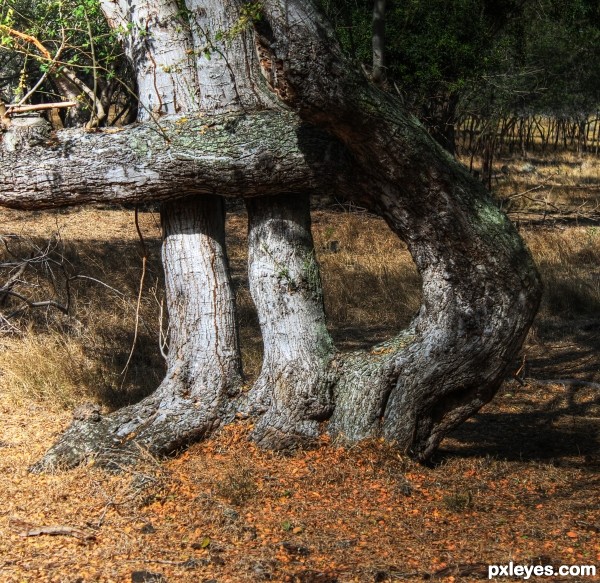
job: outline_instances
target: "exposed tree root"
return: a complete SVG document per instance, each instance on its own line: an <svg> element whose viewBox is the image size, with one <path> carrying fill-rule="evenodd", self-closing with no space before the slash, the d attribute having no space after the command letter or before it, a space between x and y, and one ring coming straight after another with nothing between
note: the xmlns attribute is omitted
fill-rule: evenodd
<svg viewBox="0 0 600 583"><path fill-rule="evenodd" d="M190 399L160 399L156 393L137 403L123 408L110 414L75 420L43 457L29 468L34 473L71 469L79 464L90 463L110 470L135 463L145 455L164 457L176 452L212 433L224 422L233 417L226 411L227 405L222 402L208 411Z"/></svg>

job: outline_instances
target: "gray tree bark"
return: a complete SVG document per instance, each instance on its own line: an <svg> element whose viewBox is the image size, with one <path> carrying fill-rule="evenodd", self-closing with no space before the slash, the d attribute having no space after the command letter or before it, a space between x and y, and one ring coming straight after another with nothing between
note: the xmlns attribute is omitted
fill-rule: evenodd
<svg viewBox="0 0 600 583"><path fill-rule="evenodd" d="M163 454L200 436L230 416L240 373L232 304L222 239L221 194L249 197L250 240L249 267L252 295L257 305L265 346L264 366L255 387L236 405L258 416L253 438L266 447L286 448L311 442L322 430L348 441L383 435L417 459L428 460L444 436L493 397L525 337L539 303L540 282L530 256L518 234L481 185L436 144L418 122L404 112L399 101L369 83L344 59L327 24L308 0L264 0L261 19L247 21L235 39L213 36L221 22L239 24L243 15L229 0L209 0L202 9L191 0L187 3L193 18L180 43L192 42L197 53L204 41L222 57L205 65L200 57L195 62L201 102L212 110L192 119L161 119L114 134L59 137L58 153L43 157L31 150L3 154L0 204L29 208L93 201L100 191L123 189L134 200L155 185L159 199L211 194L202 210L198 199L185 199L166 212L165 264L171 314L183 327L174 333L167 377L156 394L136 406L83 428L73 426L56 448L68 443L84 452L70 457L56 450L38 468L100 452L84 445L92 440L126 453L133 442ZM307 191L327 183L380 214L409 247L423 281L423 305L410 327L387 342L363 353L337 354L325 329L318 272L308 225ZM204 312L193 298L202 298L208 288L219 296ZM109 163L94 170L97 153L85 152L85 144L99 147ZM77 186L70 178L85 163L86 186ZM194 138L188 129L201 127L202 139ZM178 289L190 300L177 304ZM202 37L203 22L214 29ZM117 150L126 163L114 163ZM275 137L266 135L274 128L281 128ZM157 9L167 9L169 0L162 1ZM187 268L199 275L186 279Z"/></svg>
<svg viewBox="0 0 600 583"><path fill-rule="evenodd" d="M75 420L52 448L31 469L36 472L72 467L92 457L100 465L113 468L138 458L140 447L155 455L169 454L213 431L234 414L234 402L241 385L241 364L232 291L225 248L223 198L214 196L186 198L169 204L161 214L165 234L162 251L169 316L170 338L165 378L156 391L140 402L104 416Z"/></svg>
<svg viewBox="0 0 600 583"><path fill-rule="evenodd" d="M222 197L211 195L163 203L161 210L163 237L162 256L165 273L167 305L170 323L169 346L166 377L154 393L140 402L103 418L76 420L32 470L39 471L62 466L72 466L92 456L105 465L120 465L142 448L154 454L165 455L186 445L218 427L231 412L230 402L240 387L242 374L234 302L225 247L225 211ZM194 109L198 86L191 48L192 40L189 28L183 27L176 2L150 3L142 0L136 4L106 2L103 6L112 25L128 25L127 47L138 75L140 119L157 118L162 114ZM171 199L180 194L171 183L168 187ZM163 130L160 138L169 140Z"/></svg>
<svg viewBox="0 0 600 583"><path fill-rule="evenodd" d="M198 113L160 118L159 124L148 122L121 129L109 129L92 132L81 130L64 130L26 144L20 139L21 149L9 152L5 146L0 149L0 205L17 209L39 209L104 202L130 203L167 200L189 195L220 195L232 198L277 195L284 189L291 194L308 192L328 194L356 191L344 147L321 129L306 126L294 112L280 110L263 110L250 113L234 112L209 117Z"/></svg>
<svg viewBox="0 0 600 583"><path fill-rule="evenodd" d="M248 262L250 291L258 312L264 347L263 369L248 396L250 411L262 414L251 435L260 446L273 449L285 449L310 445L319 435L319 422L329 418L333 409L333 379L329 369L334 352L334 347L326 326L320 276L310 229L309 196L282 195L277 197L248 199L247 204L249 219L249 257Z"/></svg>
<svg viewBox="0 0 600 583"><path fill-rule="evenodd" d="M144 120L163 115L197 110L200 98L196 62L191 32L177 0L162 0L158 2L147 0L101 0L101 6L110 26L116 30L122 30L121 39L126 54L131 61L137 76L139 104L138 119Z"/></svg>
<svg viewBox="0 0 600 583"><path fill-rule="evenodd" d="M385 81L385 40L386 18L386 6L387 0L375 0L374 4L372 24L372 70L371 74L373 82L379 84Z"/></svg>
<svg viewBox="0 0 600 583"><path fill-rule="evenodd" d="M512 225L479 184L426 134L419 122L407 115L396 97L379 91L350 69L335 42L333 33L311 3L300 0L266 0L261 29L269 28L271 59L281 62L285 70L286 102L306 120L324 127L344 143L355 160L363 191L377 193L364 196L367 204L377 211L408 245L423 281L423 305L409 332L398 336L397 343L383 348L390 354L374 374L376 381L349 382L348 377L367 379L373 375L370 354L345 362L331 429L336 434L352 439L382 434L418 459L427 460L437 448L442 437L491 399L522 343L538 307L541 287L538 274L528 252ZM356 411L377 411L377 418L356 420ZM383 383L379 380L385 372L387 381Z"/></svg>

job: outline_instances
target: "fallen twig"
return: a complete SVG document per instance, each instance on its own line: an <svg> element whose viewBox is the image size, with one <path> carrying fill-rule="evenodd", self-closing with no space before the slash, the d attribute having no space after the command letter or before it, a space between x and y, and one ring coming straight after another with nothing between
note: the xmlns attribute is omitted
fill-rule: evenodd
<svg viewBox="0 0 600 583"><path fill-rule="evenodd" d="M71 536L79 539L85 541L95 540L96 536L77 528L64 525L56 525L35 527L24 522L14 520L11 524L19 536L24 537L29 537L45 535L58 536Z"/></svg>
<svg viewBox="0 0 600 583"><path fill-rule="evenodd" d="M136 563L140 562L144 563L157 564L182 567L189 568L195 568L209 564L209 559L203 558L199 559L191 558L181 561L166 560L156 559L144 559L141 558L137 559L133 559L126 562Z"/></svg>

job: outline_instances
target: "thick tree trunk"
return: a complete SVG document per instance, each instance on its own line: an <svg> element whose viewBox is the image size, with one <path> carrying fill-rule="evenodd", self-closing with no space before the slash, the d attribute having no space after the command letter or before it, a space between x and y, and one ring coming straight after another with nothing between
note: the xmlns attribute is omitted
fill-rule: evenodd
<svg viewBox="0 0 600 583"><path fill-rule="evenodd" d="M257 65L257 58L252 41L252 34L246 33L249 23L248 18L243 12L244 8L235 0L184 0L190 15L190 23L195 51L198 56L198 80L201 91L201 109L206 112L217 113L252 110L274 104L274 100L266 93L259 90L257 85L261 78Z"/></svg>
<svg viewBox="0 0 600 583"><path fill-rule="evenodd" d="M73 466L92 456L101 465L115 466L137 457L140 447L156 455L168 454L205 435L233 416L233 403L241 385L241 365L232 292L224 240L224 206L221 197L206 196L170 203L162 214L164 237L162 250L170 324L168 360L165 379L154 393L140 402L105 416L97 415L89 419L76 419L58 441L32 469L36 471Z"/></svg>
<svg viewBox="0 0 600 583"><path fill-rule="evenodd" d="M310 227L309 195L282 195L276 197L251 199L247 201L249 220L249 281L251 293L258 312L264 346L264 358L261 372L248 397L249 410L262 415L254 429L252 437L261 446L276 449L286 449L309 444L319 436L319 422L329 417L333 407L332 393L333 381L329 366L334 353L334 347L326 327L321 284Z"/></svg>
<svg viewBox="0 0 600 583"><path fill-rule="evenodd" d="M242 375L234 301L225 246L225 212L223 198L212 195L162 203L161 213L164 237L162 251L170 332L166 377L156 391L143 401L99 420L76 422L33 469L38 470L62 464L73 465L83 457L95 455L101 463L119 464L141 448L158 455L167 454L199 438L220 425L232 412L231 400L238 392ZM198 97L191 31L181 20L179 7L176 2L151 3L146 0L134 2L104 2L104 9L113 25L119 20L132 26L126 45L138 75L140 118L156 117L165 113L193 110ZM172 198L180 194L172 183L168 189ZM161 130L161 138L168 142L167 133Z"/></svg>
<svg viewBox="0 0 600 583"><path fill-rule="evenodd" d="M492 398L523 341L539 304L540 281L527 249L506 216L500 212L484 188L432 140L417 121L404 113L399 100L378 90L353 72L339 51L331 31L312 3L305 0L265 0L265 17L256 24L259 35L269 38L268 48L273 61L281 63L286 91L281 97L307 121L323 126L340 139L353 155L366 204L384 217L392 229L407 243L423 280L423 305L411 329L371 355L347 357L342 364L331 431L352 440L381 433L418 459L429 459L444 435Z"/></svg>
<svg viewBox="0 0 600 583"><path fill-rule="evenodd" d="M62 131L36 143L35 147L25 147L16 152L0 148L0 205L18 209L39 209L104 202L126 203L169 200L195 194L215 194L231 197L273 196L284 191L294 194L312 193L333 194L337 191L351 192L356 188L344 148L324 131L306 125L292 111L268 110L249 113L232 113L209 117L197 114L160 119L160 128L150 122L123 129L100 130L92 133L81 130Z"/></svg>
<svg viewBox="0 0 600 583"><path fill-rule="evenodd" d="M136 72L137 78L139 104L138 119L145 120L167 114L192 111L198 108L199 100L199 87L192 36L178 0L101 0L102 9L111 27L116 30L123 30L122 41L126 54L131 61Z"/></svg>

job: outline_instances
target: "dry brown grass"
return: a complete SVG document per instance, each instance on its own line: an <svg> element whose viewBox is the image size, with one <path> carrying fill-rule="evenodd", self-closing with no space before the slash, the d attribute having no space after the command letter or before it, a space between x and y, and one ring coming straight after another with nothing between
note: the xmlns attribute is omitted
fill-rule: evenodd
<svg viewBox="0 0 600 583"><path fill-rule="evenodd" d="M121 375L131 345L141 264L132 211L92 209L61 213L22 213L0 210L0 231L45 240L59 228L70 269L99 279L124 293L124 297L90 281L73 284L73 313L68 317L53 311L37 311L18 321L20 331L0 338L0 500L0 582L129 582L133 571L161 572L169 582L340 581L414 581L433 576L439 581L469 581L484 578L487 563L530 563L540 556L543 564L600 564L600 510L596 501L600 485L600 401L594 387L542 383L544 379L577 379L600 383L600 271L600 229L594 215L599 165L588 157L577 167L571 159L545 161L534 173L519 171L525 161L512 161L509 174L498 179L500 197L534 188L549 176L560 185L532 195L551 196L560 213L542 201L520 198L514 215L538 263L546 286L542 307L524 350L526 385L509 379L493 402L446 440L433 469L419 467L382 442L370 442L346 450L323 441L323 448L286 458L256 450L246 439L250 425L235 425L168 462L147 461L121 475L109 475L90 466L58 475L32 476L26 471L69 422L71 405L92 399L112 409L156 388L164 369L158 350L158 304L161 274L158 259L159 234L156 215L142 212L142 224L151 252L138 346L126 378ZM380 220L365 213L317 211L313 215L315 243L322 268L327 311L333 336L342 348L356 348L380 341L406 324L419 306L419 280L407 251ZM256 316L246 284L246 222L243 213L233 213L229 221L228 243L240 318L244 363L250 379L259 372L262 347ZM67 537L19 537L22 520L36 526L60 524L82 528L97 538L86 543ZM43 298L51 291L43 273L27 273L38 287L22 289Z"/></svg>
<svg viewBox="0 0 600 583"><path fill-rule="evenodd" d="M529 229L525 232L526 240L544 277L545 289L543 302L539 317L544 318L552 318L597 317L600 312L600 226L594 226L561 228Z"/></svg>
<svg viewBox="0 0 600 583"><path fill-rule="evenodd" d="M154 213L142 213L142 222L151 253L141 313L142 324L134 357L125 378L120 374L126 362L133 336L133 326L141 266L138 241L131 212L112 209L54 213L50 215L2 211L7 231L15 232L15 224L33 240L22 242L22 254L26 255L32 245L40 245L56 231L61 235L62 245L57 252L63 255L70 272L93 277L122 292L123 296L95 282L80 279L72 283L72 316L66 317L52 309L30 312L16 323L26 333L5 337L0 355L0 366L5 372L4 392L11 392L17 399L32 398L59 406L70 406L75 402L88 399L101 400L110 407L119 406L152 390L163 371L157 348L161 276L158 219ZM382 340L408 323L418 308L420 299L420 281L405 245L392 236L380 219L363 213L328 213L319 210L314 216L314 234L318 257L322 267L326 309L332 333L342 348L364 347ZM262 359L262 343L256 315L247 285L246 266L247 259L246 216L239 212L231 216L228 225L228 248L236 292L244 366L250 379L258 374ZM42 300L53 296L52 282L42 270L29 271L22 292Z"/></svg>
<svg viewBox="0 0 600 583"><path fill-rule="evenodd" d="M570 219L575 222L580 219L585 223L587 217L592 216L597 221L600 216L600 158L589 155L578 156L571 153L561 153L545 158L531 157L520 159L499 159L494 163L495 175L492 185L497 196L514 219L521 220L531 219L552 224L555 220Z"/></svg>
<svg viewBox="0 0 600 583"><path fill-rule="evenodd" d="M2 335L0 355L0 389L18 400L32 397L53 407L68 407L83 400L98 400L112 408L138 398L154 389L163 372L162 359L157 349L160 291L161 269L158 260L158 231L155 216L148 214L143 217L153 260L149 266L141 312L141 323L134 355L126 374L122 374L133 339L137 292L141 271L140 249L131 212L91 210L42 214L38 213L19 213L3 210L0 215L2 235L18 235L18 239L9 239L10 250L25 258L37 249L45 247L45 242L60 232L60 240L51 258L62 263L69 276L81 275L96 279L75 279L70 282L71 306L69 315L65 315L52 308L35 309L10 322L15 326L11 333ZM53 265L53 277L44 264L28 266L15 290L35 300L55 298L65 305L67 298L62 271ZM10 300L4 307L5 313L22 306L18 300ZM9 258L6 248L0 255L0 261Z"/></svg>
<svg viewBox="0 0 600 583"><path fill-rule="evenodd" d="M332 213L318 212L313 215L313 232L323 275L323 283L326 311L334 338L344 347L365 346L379 341L390 335L390 331L397 331L407 325L420 306L420 279L405 244L392 235L385 223L380 219L364 213Z"/></svg>

